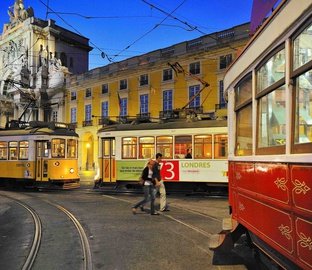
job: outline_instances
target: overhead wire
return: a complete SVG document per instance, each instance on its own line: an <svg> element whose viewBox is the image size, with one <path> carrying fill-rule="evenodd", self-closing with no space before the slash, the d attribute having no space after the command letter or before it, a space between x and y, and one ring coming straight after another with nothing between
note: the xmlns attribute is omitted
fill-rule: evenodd
<svg viewBox="0 0 312 270"><path fill-rule="evenodd" d="M122 53L127 50L136 43L140 40L142 39L153 31L158 27L168 18L170 14L167 14L165 18L161 20L161 22L157 24L151 29L149 30L145 33L130 44L127 46L125 48L115 55L114 55L113 59L114 59L120 55ZM186 0L184 0L170 13L172 14L174 12L184 4Z"/></svg>
<svg viewBox="0 0 312 270"><path fill-rule="evenodd" d="M169 13L162 9L150 3L145 0L141 0L145 3L151 7L154 8L170 17L175 20L176 20L185 25L190 28L189 29L188 31L196 31L200 33L202 35L207 35L209 34L202 31L196 26L192 25L185 21L183 21L175 16L172 15L172 13ZM226 46L234 50L238 50L234 48L229 44ZM218 39L210 35L209 37L217 41L218 41Z"/></svg>
<svg viewBox="0 0 312 270"><path fill-rule="evenodd" d="M84 35L80 32L80 31L70 24L58 14L56 13L55 12L51 7L46 5L42 0L37 0L40 2L45 6L47 7L47 9L53 12L59 18L68 26L71 28L77 33L82 36ZM112 59L102 50L94 43L91 40L90 43L92 45L101 52L101 56L104 58L108 58L106 59L110 62L112 62Z"/></svg>

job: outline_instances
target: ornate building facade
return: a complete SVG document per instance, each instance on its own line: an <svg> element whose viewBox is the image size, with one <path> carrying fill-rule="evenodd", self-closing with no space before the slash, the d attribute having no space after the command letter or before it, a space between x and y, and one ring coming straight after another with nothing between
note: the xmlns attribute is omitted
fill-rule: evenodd
<svg viewBox="0 0 312 270"><path fill-rule="evenodd" d="M223 93L223 77L228 66L238 55L249 39L249 24L243 24L223 31L203 36L196 39L176 44L166 48L160 49L105 66L91 70L83 74L70 76L67 81L66 122L70 122L76 125L76 132L80 135L79 152L81 153L79 162L82 170L93 168L97 169L98 145L97 132L99 128L110 123L120 123L142 121L165 121L171 118L184 117L190 121L192 117L216 119L227 117L227 106Z"/></svg>
<svg viewBox="0 0 312 270"><path fill-rule="evenodd" d="M4 127L9 120L16 120L20 122L32 120L57 121L64 121L65 78L70 74L77 74L86 72L88 69L88 54L91 49L88 39L56 25L52 19L47 21L35 18L33 9L29 8L25 9L22 0L16 0L13 6L9 7L8 12L8 18L9 22L3 26L3 30L0 36L0 127Z"/></svg>

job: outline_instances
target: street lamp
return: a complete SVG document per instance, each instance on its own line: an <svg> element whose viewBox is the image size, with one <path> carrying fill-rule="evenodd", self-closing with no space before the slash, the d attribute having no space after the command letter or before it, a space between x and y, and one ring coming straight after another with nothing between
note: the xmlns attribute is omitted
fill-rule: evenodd
<svg viewBox="0 0 312 270"><path fill-rule="evenodd" d="M87 150L86 165L86 169L88 172L89 168L89 155L90 143L87 143L86 146Z"/></svg>

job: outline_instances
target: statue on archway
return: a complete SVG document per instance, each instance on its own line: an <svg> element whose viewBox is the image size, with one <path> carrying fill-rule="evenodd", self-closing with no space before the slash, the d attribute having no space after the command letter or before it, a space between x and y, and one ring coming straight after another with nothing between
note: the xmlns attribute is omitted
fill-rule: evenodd
<svg viewBox="0 0 312 270"><path fill-rule="evenodd" d="M14 5L9 7L8 12L8 13L10 17L10 22L11 24L15 24L16 22L23 21L29 17L30 17L34 16L34 12L32 8L30 7L26 10L24 7L24 1L22 0L15 0L15 1Z"/></svg>

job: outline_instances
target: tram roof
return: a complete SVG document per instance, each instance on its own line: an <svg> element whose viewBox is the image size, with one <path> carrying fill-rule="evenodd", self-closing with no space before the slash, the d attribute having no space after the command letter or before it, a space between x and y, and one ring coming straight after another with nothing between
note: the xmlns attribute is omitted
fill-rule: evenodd
<svg viewBox="0 0 312 270"><path fill-rule="evenodd" d="M167 129L171 129L194 128L204 128L223 127L227 127L227 120L204 120L192 121L188 121L184 120L171 121L165 122L158 122L142 123L138 123L134 122L125 124L116 124L104 126L100 129L99 129L98 133L102 132L113 131L139 130L148 130Z"/></svg>
<svg viewBox="0 0 312 270"><path fill-rule="evenodd" d="M78 134L66 124L50 122L32 121L28 123L28 124L21 127L15 126L0 130L0 136L12 136L33 135L52 135L69 136L73 136L78 137Z"/></svg>

